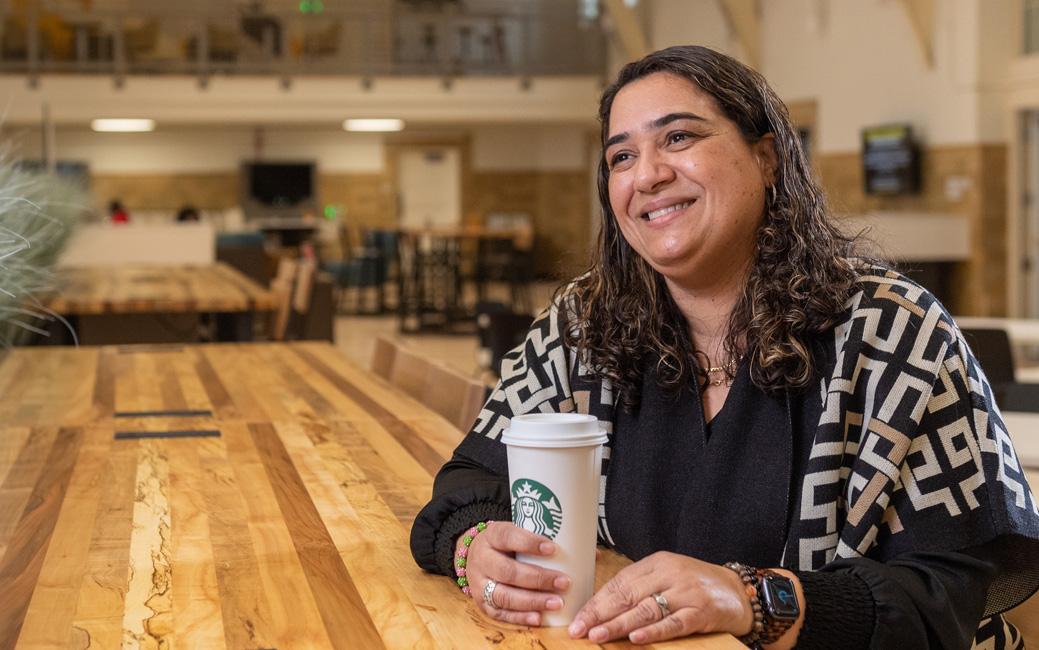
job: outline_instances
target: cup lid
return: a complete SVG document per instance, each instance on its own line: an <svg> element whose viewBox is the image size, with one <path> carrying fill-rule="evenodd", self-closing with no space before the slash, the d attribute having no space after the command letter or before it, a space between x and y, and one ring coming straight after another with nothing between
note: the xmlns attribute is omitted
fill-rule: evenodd
<svg viewBox="0 0 1039 650"><path fill-rule="evenodd" d="M608 436L600 428L598 419L591 415L575 413L534 413L512 417L510 427L504 431L501 439L503 443L514 446L559 448L592 446L601 445L607 442Z"/></svg>

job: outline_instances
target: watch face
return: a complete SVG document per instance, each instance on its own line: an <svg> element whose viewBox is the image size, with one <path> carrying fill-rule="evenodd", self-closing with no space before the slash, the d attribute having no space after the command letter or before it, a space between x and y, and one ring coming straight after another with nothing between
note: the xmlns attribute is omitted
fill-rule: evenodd
<svg viewBox="0 0 1039 650"><path fill-rule="evenodd" d="M796 620L800 612L794 586L791 580L785 577L767 576L762 580L763 594L769 614L774 618L780 620Z"/></svg>

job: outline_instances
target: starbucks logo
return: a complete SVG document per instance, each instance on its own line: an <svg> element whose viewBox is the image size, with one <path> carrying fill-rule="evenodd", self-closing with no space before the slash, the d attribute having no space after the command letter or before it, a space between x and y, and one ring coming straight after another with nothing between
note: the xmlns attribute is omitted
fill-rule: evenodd
<svg viewBox="0 0 1039 650"><path fill-rule="evenodd" d="M513 522L517 526L552 539L558 534L562 523L562 509L555 496L549 489L539 482L528 479L519 479L513 482L511 490L512 496Z"/></svg>

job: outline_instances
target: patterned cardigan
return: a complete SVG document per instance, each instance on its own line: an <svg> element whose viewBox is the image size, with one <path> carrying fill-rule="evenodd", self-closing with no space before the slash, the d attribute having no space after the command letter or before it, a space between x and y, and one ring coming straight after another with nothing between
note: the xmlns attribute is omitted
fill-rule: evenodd
<svg viewBox="0 0 1039 650"><path fill-rule="evenodd" d="M847 306L847 318L832 330L831 346L818 388L822 409L802 481L801 499L786 541L783 565L796 570L816 570L835 559L865 556L882 562L906 551L955 551L1006 536L1008 560L992 585L975 648L1022 648L1019 634L997 614L1026 599L1039 585L1039 511L981 368L948 313L927 291L895 272L873 266L865 270ZM480 414L471 434L498 439L512 415L534 412L581 412L595 415L611 436L616 402L609 382L596 379L563 343L561 333L566 324L558 302L534 323L523 345L510 353L501 364L501 381ZM603 453L598 532L601 544L613 545L604 502L610 451L609 441Z"/></svg>

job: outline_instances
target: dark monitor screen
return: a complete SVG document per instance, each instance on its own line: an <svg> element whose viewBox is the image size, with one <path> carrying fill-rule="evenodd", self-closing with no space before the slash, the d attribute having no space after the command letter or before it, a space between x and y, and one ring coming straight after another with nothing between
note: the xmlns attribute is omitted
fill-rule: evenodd
<svg viewBox="0 0 1039 650"><path fill-rule="evenodd" d="M249 167L249 195L264 205L276 207L292 207L314 196L314 165L307 163L251 163Z"/></svg>
<svg viewBox="0 0 1039 650"><path fill-rule="evenodd" d="M907 125L886 125L863 129L862 134L863 147L862 154L864 177L864 189L866 194L895 195L918 192L921 184L921 172L919 147L915 141L911 127Z"/></svg>

